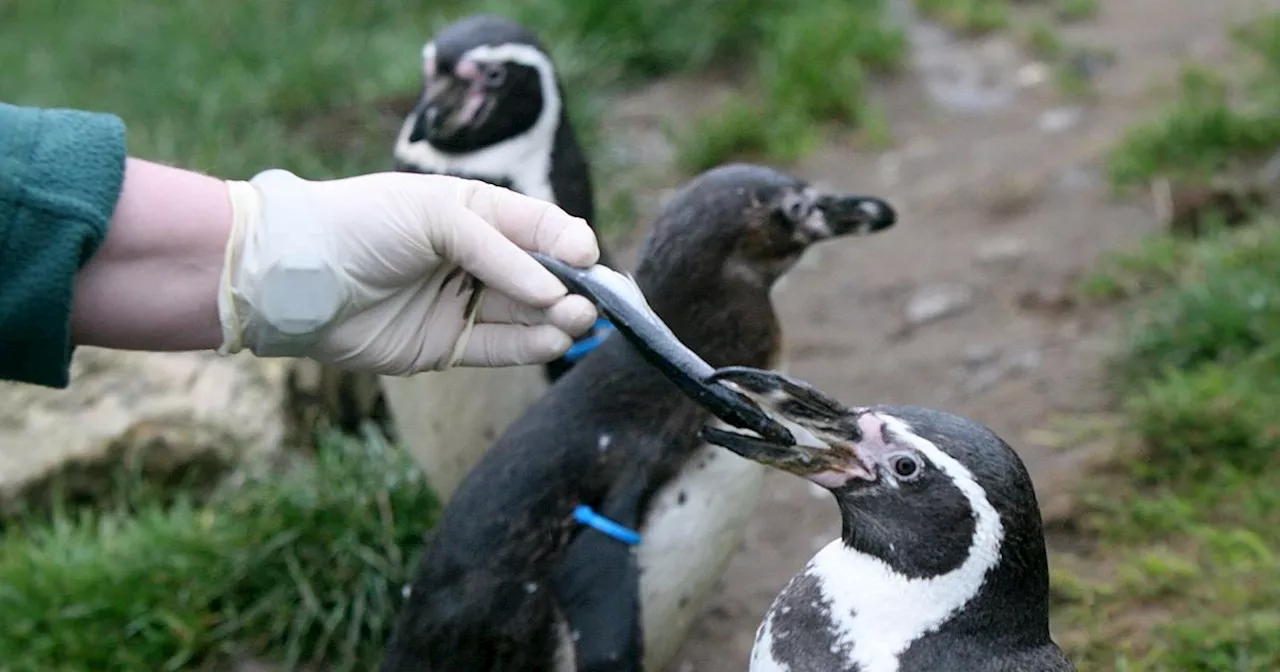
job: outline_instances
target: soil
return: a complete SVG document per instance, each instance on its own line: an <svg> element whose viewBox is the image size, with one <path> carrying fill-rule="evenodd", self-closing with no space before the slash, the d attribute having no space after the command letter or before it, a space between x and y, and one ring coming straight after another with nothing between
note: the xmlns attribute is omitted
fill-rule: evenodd
<svg viewBox="0 0 1280 672"><path fill-rule="evenodd" d="M879 86L876 98L892 121L894 143L883 151L872 150L850 132L791 170L818 184L882 196L900 210L897 228L871 238L830 242L810 251L775 294L788 346L788 371L849 403L903 403L938 407L983 421L1013 445L1029 466L1048 520L1069 516L1072 490L1099 449L1096 443L1065 442L1050 429L1059 416L1106 411L1101 373L1119 322L1116 309L1082 304L1075 295L1078 281L1105 251L1126 247L1160 226L1148 199L1114 196L1106 184L1104 154L1128 128L1162 105L1180 61L1217 62L1228 56L1227 26L1280 3L1243 0L1129 0L1104 3L1099 17L1058 30L1067 44L1098 49L1106 56L1082 60L1091 72L1093 94L1082 100L1060 96L1044 68L1008 35L959 40L913 19L911 73ZM757 625L772 599L814 552L839 534L839 518L829 496L788 473L771 473L744 543L668 672L742 672L746 665ZM684 119L714 105L721 86L712 81L667 81L630 96L614 109L607 138L626 138L619 155L658 167L669 153L660 130L673 109ZM670 188L680 181L674 169L649 170L648 187ZM641 218L650 217L662 198L641 202Z"/></svg>

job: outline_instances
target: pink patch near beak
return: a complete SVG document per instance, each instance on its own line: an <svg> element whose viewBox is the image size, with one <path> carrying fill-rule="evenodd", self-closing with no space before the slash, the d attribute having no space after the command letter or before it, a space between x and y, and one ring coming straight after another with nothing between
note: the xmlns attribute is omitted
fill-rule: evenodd
<svg viewBox="0 0 1280 672"><path fill-rule="evenodd" d="M481 75L481 71L479 66L475 61L463 60L457 63L454 69L454 73L458 78L473 82L477 81Z"/></svg>
<svg viewBox="0 0 1280 672"><path fill-rule="evenodd" d="M873 414L867 413L859 416L858 423L862 439L847 447L853 454L851 461L836 468L808 475L809 480L823 487L830 489L842 487L856 480L871 482L877 479L873 456L868 452L876 452L877 448L886 449L881 435L885 422Z"/></svg>
<svg viewBox="0 0 1280 672"><path fill-rule="evenodd" d="M464 103L456 114L456 120L459 125L468 125L472 124L480 110L486 102L486 95L480 85L476 83L472 83L469 87L464 99Z"/></svg>
<svg viewBox="0 0 1280 672"><path fill-rule="evenodd" d="M462 104L454 115L454 122L461 127L472 124L486 102L486 96L482 81L483 72L476 62L468 60L463 60L458 62L454 69L454 75L459 79L468 83L468 89Z"/></svg>

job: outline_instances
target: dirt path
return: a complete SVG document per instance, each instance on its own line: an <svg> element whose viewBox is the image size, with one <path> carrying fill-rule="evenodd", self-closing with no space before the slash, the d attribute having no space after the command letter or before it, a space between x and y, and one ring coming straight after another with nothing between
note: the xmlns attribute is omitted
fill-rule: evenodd
<svg viewBox="0 0 1280 672"><path fill-rule="evenodd" d="M1108 197L1101 154L1162 98L1151 83L1168 80L1181 59L1215 60L1225 55L1225 25L1249 17L1254 9L1279 3L1244 0L1127 0L1107 3L1095 20L1060 30L1067 43L1106 48L1115 58L1095 75L1096 98L1086 104L1065 104L1054 96L1052 83L1026 86L1044 73L1006 37L946 44L943 35L923 27L916 34L916 75L889 86L880 96L894 124L895 146L884 152L859 151L851 145L832 147L795 169L811 180L886 196L901 210L901 225L880 237L816 248L777 293L788 345L790 371L850 403L891 402L934 406L965 414L988 424L1019 450L1033 473L1047 516L1063 509L1087 451L1043 445L1034 433L1059 413L1100 408L1100 363L1117 320L1113 313L1072 305L1071 288L1103 251L1130 244L1158 225L1147 205ZM742 672L758 623L772 598L813 553L839 534L839 519L829 496L786 474L772 473L744 545L669 671L674 672ZM631 145L655 156L656 110L707 108L707 82L668 82L638 94L619 108L612 123L631 138ZM974 63L993 106L968 95L969 110L947 109L934 103L945 89L948 70Z"/></svg>

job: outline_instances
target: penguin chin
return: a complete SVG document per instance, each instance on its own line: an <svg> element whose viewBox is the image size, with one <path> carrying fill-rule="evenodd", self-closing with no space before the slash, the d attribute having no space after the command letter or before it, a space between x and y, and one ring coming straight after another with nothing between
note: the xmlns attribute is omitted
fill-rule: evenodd
<svg viewBox="0 0 1280 672"><path fill-rule="evenodd" d="M445 151L470 149L475 137L488 121L497 104L497 94L482 87L448 75L442 75L428 86L418 107L414 112L417 116L416 123L410 142L424 140L434 147Z"/></svg>
<svg viewBox="0 0 1280 672"><path fill-rule="evenodd" d="M473 138L484 126L491 115L496 104L493 95L485 93L471 93L462 104L454 107L430 106L424 111L423 125L425 129L424 137L430 144L439 148L465 148L475 144Z"/></svg>

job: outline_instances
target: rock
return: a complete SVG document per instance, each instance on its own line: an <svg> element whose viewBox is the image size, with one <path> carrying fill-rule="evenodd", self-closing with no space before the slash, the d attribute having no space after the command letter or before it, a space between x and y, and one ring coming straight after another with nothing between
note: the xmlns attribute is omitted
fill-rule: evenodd
<svg viewBox="0 0 1280 672"><path fill-rule="evenodd" d="M1036 349L1030 349L1020 353L1012 358L1009 363L1009 367L1012 372L1023 373L1033 371L1040 368L1043 363L1043 355L1041 351Z"/></svg>
<svg viewBox="0 0 1280 672"><path fill-rule="evenodd" d="M977 262L984 265L1001 265L1014 263L1025 257L1028 251L1028 247L1025 241L1019 238L1011 237L1000 237L989 240L978 247L974 255Z"/></svg>
<svg viewBox="0 0 1280 672"><path fill-rule="evenodd" d="M1045 181L1041 175L1011 173L989 181L984 181L979 197L985 210L997 221L1011 218L1027 212L1043 200L1046 190Z"/></svg>
<svg viewBox="0 0 1280 672"><path fill-rule="evenodd" d="M1048 81L1051 74L1051 67L1047 63L1038 61L1023 65L1016 70L1015 80L1020 87L1028 88L1040 85Z"/></svg>
<svg viewBox="0 0 1280 672"><path fill-rule="evenodd" d="M1098 188L1102 183L1096 170L1090 169L1083 166L1068 166L1059 173L1055 182L1055 186L1058 191L1069 194L1077 194L1087 189Z"/></svg>
<svg viewBox="0 0 1280 672"><path fill-rule="evenodd" d="M966 394L976 394L984 391L992 387L1005 377L1007 370L1004 366L992 365L980 370L965 381L963 389Z"/></svg>
<svg viewBox="0 0 1280 672"><path fill-rule="evenodd" d="M963 357L963 361L965 368L972 370L995 361L999 355L999 350L994 346L987 344L977 344L966 347Z"/></svg>
<svg viewBox="0 0 1280 672"><path fill-rule="evenodd" d="M1068 130L1078 125L1082 117L1082 110L1077 107L1060 107L1047 110L1040 115L1038 122L1039 129L1045 133L1056 133Z"/></svg>
<svg viewBox="0 0 1280 672"><path fill-rule="evenodd" d="M190 475L209 482L245 457L278 452L291 432L284 413L287 360L263 360L247 355L223 358L211 353L142 353L105 350L79 347L72 362L72 383L65 391L11 383L0 384L0 510L11 511L30 499L43 497L54 482L61 483L65 495L79 501L94 500L113 489L114 478L120 467L131 466L148 478L167 483Z"/></svg>
<svg viewBox="0 0 1280 672"><path fill-rule="evenodd" d="M1071 288L1059 283L1041 285L1021 291L1018 295L1016 301L1018 308L1025 311L1058 314L1067 312L1077 307L1077 299Z"/></svg>
<svg viewBox="0 0 1280 672"><path fill-rule="evenodd" d="M1008 377L1028 373L1037 369L1043 364L1043 355L1038 349L1028 349L1003 359L993 356L973 366L965 366L971 373L961 387L966 394L977 394L993 387Z"/></svg>
<svg viewBox="0 0 1280 672"><path fill-rule="evenodd" d="M958 314L971 307L974 300L973 290L966 285L954 284L932 284L919 287L909 300L905 310L905 317L908 328L912 328Z"/></svg>

